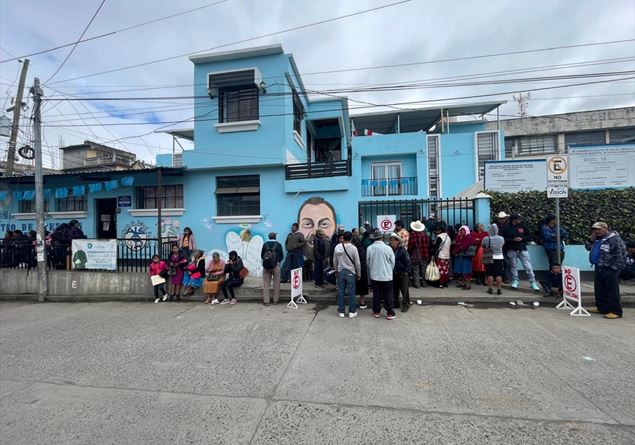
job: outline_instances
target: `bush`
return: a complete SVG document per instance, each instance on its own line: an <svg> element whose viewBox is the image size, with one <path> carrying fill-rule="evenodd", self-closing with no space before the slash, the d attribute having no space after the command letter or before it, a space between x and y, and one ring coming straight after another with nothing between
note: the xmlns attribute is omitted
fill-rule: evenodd
<svg viewBox="0 0 635 445"><path fill-rule="evenodd" d="M569 190L569 197L560 200L560 207L561 225L570 232L570 244L582 244L588 239L590 232L590 226L597 221L605 221L611 229L617 230L625 241L635 241L635 188L619 190L609 190L591 191ZM495 221L496 215L501 211L508 213L520 213L525 219L535 241L539 242L539 231L546 216L550 214L555 214L555 199L548 199L545 192L502 193L486 191L492 197L491 204L491 211L492 221Z"/></svg>

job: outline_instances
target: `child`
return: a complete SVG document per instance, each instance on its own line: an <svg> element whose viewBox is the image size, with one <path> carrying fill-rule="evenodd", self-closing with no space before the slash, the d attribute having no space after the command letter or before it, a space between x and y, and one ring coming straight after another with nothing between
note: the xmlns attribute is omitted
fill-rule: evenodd
<svg viewBox="0 0 635 445"><path fill-rule="evenodd" d="M164 282L153 286L154 290L154 294L155 298L154 303L159 303L161 300L160 293L164 302L167 300L167 293L164 288L165 278L167 276L168 266L166 262L160 259L159 255L154 254L152 258L149 268L149 276L159 276L164 279Z"/></svg>
<svg viewBox="0 0 635 445"><path fill-rule="evenodd" d="M546 280L540 282L540 283L545 291L544 296L547 297L556 297L554 298L562 297L563 293L562 280L562 275L560 265L554 262L551 267Z"/></svg>

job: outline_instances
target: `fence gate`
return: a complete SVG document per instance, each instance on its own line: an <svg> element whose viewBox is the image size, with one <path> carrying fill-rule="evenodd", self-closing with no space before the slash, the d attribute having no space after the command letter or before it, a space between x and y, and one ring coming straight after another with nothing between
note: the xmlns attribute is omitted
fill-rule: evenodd
<svg viewBox="0 0 635 445"><path fill-rule="evenodd" d="M423 217L432 217L437 221L445 221L448 226L467 225L471 228L475 225L475 208L473 199L463 198L440 198L424 200L392 200L359 202L359 223L360 227L367 223L373 227L377 227L377 215L395 215L397 220L402 220L407 229L410 223Z"/></svg>

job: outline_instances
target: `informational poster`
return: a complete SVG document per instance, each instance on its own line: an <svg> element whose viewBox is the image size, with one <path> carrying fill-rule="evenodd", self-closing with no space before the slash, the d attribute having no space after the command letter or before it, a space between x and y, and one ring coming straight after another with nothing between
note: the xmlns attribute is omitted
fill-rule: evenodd
<svg viewBox="0 0 635 445"><path fill-rule="evenodd" d="M396 215L377 215L377 226L381 232L390 232L394 231L396 218Z"/></svg>
<svg viewBox="0 0 635 445"><path fill-rule="evenodd" d="M553 155L546 158L546 174L547 198L568 198L569 180L569 164L567 155Z"/></svg>
<svg viewBox="0 0 635 445"><path fill-rule="evenodd" d="M81 239L72 240L72 264L74 270L100 270L117 271L117 241L113 239L109 240Z"/></svg>
<svg viewBox="0 0 635 445"><path fill-rule="evenodd" d="M598 147L570 147L569 152L569 172L570 187L576 189L599 189L635 187L635 144L626 144L624 145L610 145Z"/></svg>
<svg viewBox="0 0 635 445"><path fill-rule="evenodd" d="M511 160L509 161L489 161L485 163L485 170L484 189L498 192L511 193L533 191L546 191L546 177L545 173L546 165L545 160L527 160L519 161Z"/></svg>

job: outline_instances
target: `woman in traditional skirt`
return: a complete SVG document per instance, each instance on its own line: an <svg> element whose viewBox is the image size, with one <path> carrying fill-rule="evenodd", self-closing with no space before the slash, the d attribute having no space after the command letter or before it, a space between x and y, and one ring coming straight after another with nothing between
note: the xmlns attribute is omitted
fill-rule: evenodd
<svg viewBox="0 0 635 445"><path fill-rule="evenodd" d="M200 288L202 285L205 272L205 259L203 255L205 253L201 250L195 250L192 260L186 267L183 283L184 296L193 295L196 289Z"/></svg>
<svg viewBox="0 0 635 445"><path fill-rule="evenodd" d="M484 238L490 235L484 229L484 225L480 223L475 225L474 230L472 233L472 244L476 247L476 251L472 261L472 271L477 285L479 284L486 285L485 270L486 270L485 266L482 262L483 249L481 245Z"/></svg>
<svg viewBox="0 0 635 445"><path fill-rule="evenodd" d="M168 274L170 277L170 281L169 298L172 300L180 300L181 296L181 291L185 268L188 261L187 257L182 252L177 245L173 245L171 251L168 263L169 269Z"/></svg>
<svg viewBox="0 0 635 445"><path fill-rule="evenodd" d="M455 240L454 251L455 256L454 271L455 277L461 280L458 286L466 290L471 289L472 267L472 262L473 254L472 239L469 227L462 225L459 230Z"/></svg>
<svg viewBox="0 0 635 445"><path fill-rule="evenodd" d="M225 276L225 262L220 257L219 252L214 252L212 256L212 260L206 268L207 276L203 286L203 292L208 296L204 304L219 304L219 300L217 299L217 295L220 289L220 286L224 280Z"/></svg>

